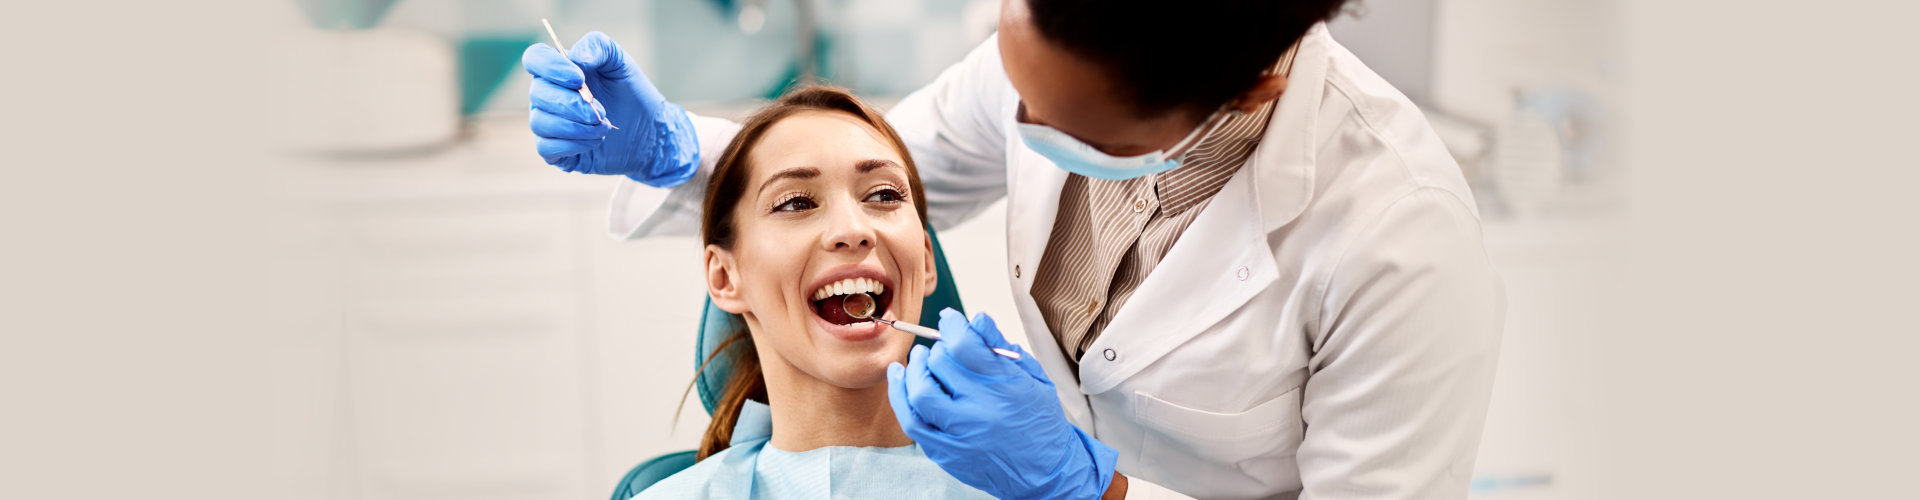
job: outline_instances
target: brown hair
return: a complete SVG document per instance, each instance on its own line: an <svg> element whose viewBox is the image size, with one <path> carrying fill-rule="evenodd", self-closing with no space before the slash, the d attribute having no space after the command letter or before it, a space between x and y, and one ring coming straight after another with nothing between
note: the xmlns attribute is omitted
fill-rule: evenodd
<svg viewBox="0 0 1920 500"><path fill-rule="evenodd" d="M747 161L751 151L766 131L781 120L803 111L841 112L854 116L879 131L900 156L908 175L910 196L921 221L927 221L925 197L914 162L904 142L880 114L860 101L845 88L817 85L793 90L746 119L715 165L703 200L701 232L703 243L731 249L736 239L735 208L747 188L751 171ZM742 408L748 399L766 402L766 386L755 347L744 327L719 343L695 374L701 373L708 364L723 356L733 367L698 448L697 459L703 459L728 447Z"/></svg>

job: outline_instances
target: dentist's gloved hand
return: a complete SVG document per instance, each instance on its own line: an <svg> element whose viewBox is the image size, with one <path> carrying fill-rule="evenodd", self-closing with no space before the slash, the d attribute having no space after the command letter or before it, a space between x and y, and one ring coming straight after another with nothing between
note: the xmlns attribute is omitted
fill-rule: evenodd
<svg viewBox="0 0 1920 500"><path fill-rule="evenodd" d="M963 314L948 308L942 311L939 327L942 339L932 348L913 346L907 366L894 363L888 367L890 404L907 435L916 441L930 458L962 482L1002 499L1099 499L1112 481L1118 453L1068 422L1051 383L1033 356L1005 340L989 316L978 314L970 324ZM1014 360L993 353L994 346L1020 352L1022 359Z"/></svg>
<svg viewBox="0 0 1920 500"><path fill-rule="evenodd" d="M538 138L537 150L546 162L569 172L626 176L654 187L671 187L686 182L699 170L699 144L688 114L680 107L665 100L630 57L604 33L591 32L574 44L566 56L547 44L534 44L523 53L523 67L534 77L529 93L531 104L530 127ZM591 105L576 91L584 83L596 100ZM596 118L604 115L612 127Z"/></svg>

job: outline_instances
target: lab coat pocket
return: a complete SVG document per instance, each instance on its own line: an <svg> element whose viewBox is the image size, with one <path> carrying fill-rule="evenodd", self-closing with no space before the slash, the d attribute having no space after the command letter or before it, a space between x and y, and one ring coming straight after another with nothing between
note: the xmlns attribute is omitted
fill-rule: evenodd
<svg viewBox="0 0 1920 500"><path fill-rule="evenodd" d="M1144 428L1142 464L1147 469L1163 469L1176 476L1188 474L1196 478L1215 477L1226 470L1237 469L1254 477L1282 478L1295 476L1294 455L1304 432L1300 413L1301 391L1296 387L1242 411L1220 412L1190 408L1144 393L1136 393L1136 412Z"/></svg>

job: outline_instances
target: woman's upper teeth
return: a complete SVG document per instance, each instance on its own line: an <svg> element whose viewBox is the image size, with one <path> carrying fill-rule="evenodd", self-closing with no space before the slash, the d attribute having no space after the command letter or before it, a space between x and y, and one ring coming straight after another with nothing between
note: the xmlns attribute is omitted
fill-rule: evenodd
<svg viewBox="0 0 1920 500"><path fill-rule="evenodd" d="M811 300L820 300L837 295L848 295L856 293L864 293L877 294L885 292L884 286L876 280L867 278L847 278L824 286L815 292Z"/></svg>

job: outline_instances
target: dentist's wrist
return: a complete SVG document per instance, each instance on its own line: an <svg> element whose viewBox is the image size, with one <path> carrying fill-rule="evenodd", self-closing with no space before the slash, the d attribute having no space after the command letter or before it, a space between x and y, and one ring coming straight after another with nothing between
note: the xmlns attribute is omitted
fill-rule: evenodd
<svg viewBox="0 0 1920 500"><path fill-rule="evenodd" d="M1128 487L1127 478L1115 471L1112 476L1112 480L1109 486L1105 492L1101 497L1102 500L1123 500L1126 496Z"/></svg>

